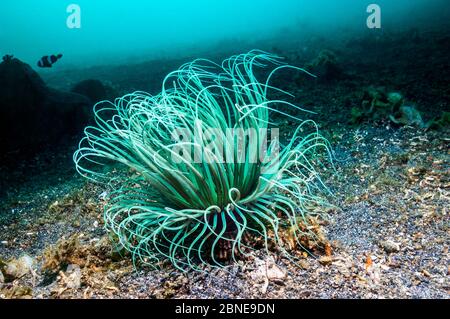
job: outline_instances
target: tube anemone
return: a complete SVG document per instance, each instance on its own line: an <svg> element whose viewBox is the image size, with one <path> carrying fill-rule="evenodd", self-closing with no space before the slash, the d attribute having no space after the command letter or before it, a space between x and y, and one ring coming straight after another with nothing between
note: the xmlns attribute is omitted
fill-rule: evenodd
<svg viewBox="0 0 450 319"><path fill-rule="evenodd" d="M81 175L98 182L105 182L114 177L114 172L106 170L113 161L133 170L134 174L121 182L110 197L104 213L105 225L117 238L121 245L133 255L134 260L153 265L166 259L181 270L201 270L202 263L221 268L224 263L216 257L219 245L229 247L234 261L251 253L254 247L246 238L262 238L267 253L271 242L288 258L292 258L280 233L287 228L301 247L300 237L310 234L298 225L307 222L312 213L311 207L326 203L320 196L326 190L316 170L322 159L331 160L331 153L328 141L319 134L316 124L310 120L301 120L296 114L307 111L283 99L269 99L270 94L291 95L269 83L275 73L287 67L308 73L299 68L283 64L280 57L260 51L254 50L248 53L230 57L219 64L203 59L196 60L167 75L163 83L161 93L154 96L144 92L134 92L112 102L101 102L94 107L96 125L87 128L74 157L77 170ZM275 114L298 121L290 140L281 144L270 115ZM265 74L263 82L257 80L256 73L267 69L270 64L273 68Z"/></svg>

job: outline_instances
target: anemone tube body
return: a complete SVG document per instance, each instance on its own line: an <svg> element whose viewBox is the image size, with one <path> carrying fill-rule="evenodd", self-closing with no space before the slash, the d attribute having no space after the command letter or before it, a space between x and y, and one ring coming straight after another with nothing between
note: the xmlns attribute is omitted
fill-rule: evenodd
<svg viewBox="0 0 450 319"><path fill-rule="evenodd" d="M154 96L144 92L134 92L112 102L101 102L94 107L96 125L85 128L85 135L74 155L77 171L82 175L97 182L107 182L111 177L111 173L104 173L102 167L112 162L120 163L137 172L112 193L104 213L105 225L117 238L121 245L133 255L134 260L151 266L168 259L175 267L184 270L202 270L202 263L221 268L223 264L215 255L219 242L227 242L231 249L233 260L250 253L254 248L242 239L249 235L262 238L267 254L270 241L286 256L292 258L279 232L288 229L301 247L300 238L306 234L299 228L299 220L307 224L311 206L325 203L319 195L326 189L316 171L315 162L319 161L319 152L329 161L332 157L329 143L320 135L314 121L304 121L291 113L303 113L307 111L282 99L268 99L269 94L274 92L280 95L291 94L270 85L272 77L282 69L289 68L307 72L301 69L281 63L281 58L261 51L253 50L248 53L229 57L220 65L208 60L201 59L185 64L165 78L161 92ZM286 117L299 122L289 142L279 147L276 138L269 137L267 129L276 127L270 120L270 114ZM244 142L245 148L240 150L234 137L223 145L229 129L263 132ZM203 155L199 162L179 152L180 148L199 152ZM272 71L267 73L264 82L257 81L256 70L264 70L269 65L273 65ZM179 131L193 133L190 140L175 140L174 133ZM195 132L203 132L214 128L215 139ZM227 161L211 150L221 148L227 156ZM257 153L270 140L263 158L257 157ZM305 127L314 128L302 136Z"/></svg>

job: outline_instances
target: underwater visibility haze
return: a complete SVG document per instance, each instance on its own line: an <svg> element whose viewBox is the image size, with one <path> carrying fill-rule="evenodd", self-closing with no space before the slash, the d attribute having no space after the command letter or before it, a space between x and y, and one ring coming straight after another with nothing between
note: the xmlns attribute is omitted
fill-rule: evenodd
<svg viewBox="0 0 450 319"><path fill-rule="evenodd" d="M0 298L15 298L448 298L448 210L450 198L449 150L450 94L450 6L446 0L311 1L299 0L86 1L19 1L1 3L0 17L0 193Z"/></svg>
<svg viewBox="0 0 450 319"><path fill-rule="evenodd" d="M54 53L66 53L69 58L67 65L90 65L118 61L123 62L127 58L138 58L144 60L156 55L161 57L187 54L182 48L189 48L193 52L206 48L225 40L246 41L252 42L272 35L283 34L283 29L289 28L299 34L318 33L339 37L346 30L363 32L368 15L365 10L372 2L357 0L332 1L285 0L278 3L271 0L248 1L228 0L210 1L206 0L186 1L181 0L163 1L147 1L143 0L119 1L98 0L94 1L82 0L74 2L45 0L41 1L22 0L3 3L0 13L0 53L5 54L13 52L15 56L29 63L34 63L37 56ZM446 0L402 0L394 1L382 0L375 3L383 7L383 28L403 29L425 25L437 22L448 23L449 11ZM77 5L80 10L80 28L71 29L67 27L67 21L72 11L71 3Z"/></svg>

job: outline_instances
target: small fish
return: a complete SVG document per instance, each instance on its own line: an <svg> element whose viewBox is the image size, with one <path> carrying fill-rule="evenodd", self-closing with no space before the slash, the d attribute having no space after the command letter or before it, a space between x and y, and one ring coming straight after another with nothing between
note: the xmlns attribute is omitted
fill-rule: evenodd
<svg viewBox="0 0 450 319"><path fill-rule="evenodd" d="M37 66L43 68L51 68L55 62L56 63L59 59L61 59L63 55L61 54L57 54L59 55L44 56L38 61Z"/></svg>

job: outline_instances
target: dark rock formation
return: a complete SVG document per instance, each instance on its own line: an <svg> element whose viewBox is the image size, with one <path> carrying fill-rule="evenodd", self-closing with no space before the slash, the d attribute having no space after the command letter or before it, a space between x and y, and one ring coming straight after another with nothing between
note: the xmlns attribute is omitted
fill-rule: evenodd
<svg viewBox="0 0 450 319"><path fill-rule="evenodd" d="M92 104L90 100L84 96L74 93L64 92L49 88L40 77L30 66L11 56L5 56L0 66L0 154L5 155L11 152L25 154L31 154L46 145L51 145L60 141L62 137L73 135L81 131L88 121Z"/></svg>
<svg viewBox="0 0 450 319"><path fill-rule="evenodd" d="M114 90L114 89L104 84L98 80L88 79L90 80L85 80L80 82L73 87L71 91L75 93L83 95L88 97L94 103L105 100L113 100L118 96Z"/></svg>

